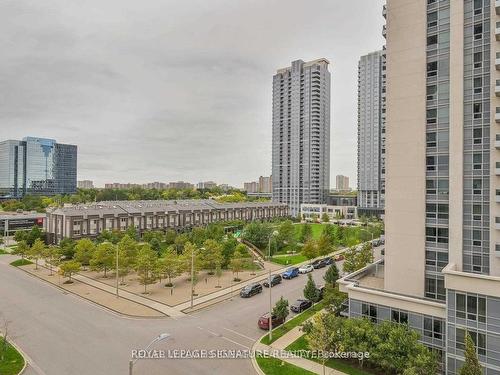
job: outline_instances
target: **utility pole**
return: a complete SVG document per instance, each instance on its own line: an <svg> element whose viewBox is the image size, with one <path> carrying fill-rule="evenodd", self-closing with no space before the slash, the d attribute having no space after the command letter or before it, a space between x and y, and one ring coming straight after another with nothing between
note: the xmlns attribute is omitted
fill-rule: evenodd
<svg viewBox="0 0 500 375"><path fill-rule="evenodd" d="M118 247L119 246L115 245L116 253L116 297L119 298L119 262L118 258L119 254Z"/></svg>
<svg viewBox="0 0 500 375"><path fill-rule="evenodd" d="M269 344L272 340L272 296L271 273L271 269L269 269L269 292Z"/></svg>
<svg viewBox="0 0 500 375"><path fill-rule="evenodd" d="M193 308L194 292L194 249L192 250L191 265L191 305L191 309Z"/></svg>

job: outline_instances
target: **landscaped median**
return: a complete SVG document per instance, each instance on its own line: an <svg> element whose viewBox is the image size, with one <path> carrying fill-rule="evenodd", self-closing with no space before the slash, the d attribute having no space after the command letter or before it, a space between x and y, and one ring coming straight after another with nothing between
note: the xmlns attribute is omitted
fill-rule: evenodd
<svg viewBox="0 0 500 375"><path fill-rule="evenodd" d="M4 346L3 339L0 339L0 375L16 375L21 373L25 366L25 361L23 357L16 348L7 342L4 352Z"/></svg>
<svg viewBox="0 0 500 375"><path fill-rule="evenodd" d="M269 345L271 344L296 327L300 325L315 314L320 311L325 307L324 303L323 301L316 304L312 307L297 315L293 318L286 322L282 325L274 329L273 330L272 339L270 342L268 334L263 337L260 341L262 344Z"/></svg>

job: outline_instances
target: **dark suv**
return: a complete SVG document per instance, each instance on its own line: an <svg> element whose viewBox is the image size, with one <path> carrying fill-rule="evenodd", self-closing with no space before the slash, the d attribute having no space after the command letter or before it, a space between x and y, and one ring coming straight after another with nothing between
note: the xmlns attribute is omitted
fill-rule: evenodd
<svg viewBox="0 0 500 375"><path fill-rule="evenodd" d="M312 262L312 265L314 269L319 269L325 267L326 265L323 261L323 259L319 259Z"/></svg>
<svg viewBox="0 0 500 375"><path fill-rule="evenodd" d="M271 287L272 287L281 283L282 281L282 279L281 275L277 274L271 276ZM263 282L263 286L265 287L269 287L269 280L268 278Z"/></svg>
<svg viewBox="0 0 500 375"><path fill-rule="evenodd" d="M290 308L293 312L298 313L299 313L311 307L312 306L312 302L308 300L302 299L298 299L297 301L290 306Z"/></svg>
<svg viewBox="0 0 500 375"><path fill-rule="evenodd" d="M240 291L240 295L242 298L246 298L251 297L262 292L263 289L261 284L257 283L253 283L246 286Z"/></svg>

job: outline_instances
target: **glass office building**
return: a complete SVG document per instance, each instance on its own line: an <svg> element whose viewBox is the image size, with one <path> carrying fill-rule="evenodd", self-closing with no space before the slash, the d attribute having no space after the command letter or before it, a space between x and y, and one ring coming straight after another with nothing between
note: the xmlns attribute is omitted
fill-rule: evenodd
<svg viewBox="0 0 500 375"><path fill-rule="evenodd" d="M19 198L26 194L43 195L70 194L76 192L77 182L77 149L76 145L59 144L55 140L31 137L26 137L22 141L10 140L0 142L0 196L6 198Z"/></svg>

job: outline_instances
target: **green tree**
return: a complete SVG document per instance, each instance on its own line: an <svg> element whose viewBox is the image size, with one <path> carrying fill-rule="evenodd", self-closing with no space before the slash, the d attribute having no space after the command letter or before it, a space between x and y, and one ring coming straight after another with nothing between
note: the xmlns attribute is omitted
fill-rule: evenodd
<svg viewBox="0 0 500 375"><path fill-rule="evenodd" d="M321 237L327 238L328 242L330 243L332 247L337 245L338 243L339 245L339 236L338 232L339 232L338 228L340 228L336 225L327 224L329 225L323 225L323 231L322 229Z"/></svg>
<svg viewBox="0 0 500 375"><path fill-rule="evenodd" d="M321 219L322 222L327 223L330 221L329 215L326 212L322 214Z"/></svg>
<svg viewBox="0 0 500 375"><path fill-rule="evenodd" d="M165 243L168 245L173 245L177 236L177 233L172 229L168 229L165 234Z"/></svg>
<svg viewBox="0 0 500 375"><path fill-rule="evenodd" d="M17 246L13 249L12 254L15 255L19 255L23 259L27 256L30 249L30 248L26 241L24 240L20 240L22 241L17 242Z"/></svg>
<svg viewBox="0 0 500 375"><path fill-rule="evenodd" d="M95 271L99 272L103 271L105 279L107 276L107 271L113 267L116 256L115 253L116 252L115 247L112 243L108 242L103 242L97 246L89 262L91 269Z"/></svg>
<svg viewBox="0 0 500 375"><path fill-rule="evenodd" d="M196 245L200 247L203 246L204 243L207 239L207 234L205 229L201 227L196 227L192 229L191 234L191 241Z"/></svg>
<svg viewBox="0 0 500 375"><path fill-rule="evenodd" d="M222 264L222 268L227 268L233 255L235 250L239 243L234 237L231 237L222 243L222 253L223 259Z"/></svg>
<svg viewBox="0 0 500 375"><path fill-rule="evenodd" d="M318 241L317 242L318 255L323 256L325 256L331 253L333 249L332 245L328 237L322 235Z"/></svg>
<svg viewBox="0 0 500 375"><path fill-rule="evenodd" d="M35 261L35 268L37 271L38 267L38 262L40 258L42 258L43 255L45 251L45 245L43 241L39 239L37 239L33 244L30 249L28 253L29 258Z"/></svg>
<svg viewBox="0 0 500 375"><path fill-rule="evenodd" d="M278 300L273 308L272 313L272 315L277 317L279 319L283 319L283 321L285 321L289 314L289 305L288 300L284 299L282 295L279 300Z"/></svg>
<svg viewBox="0 0 500 375"><path fill-rule="evenodd" d="M44 242L45 238L45 235L43 231L40 227L35 225L31 229L31 230L26 233L26 238L25 238L29 246L33 246L36 241L39 240L43 242Z"/></svg>
<svg viewBox="0 0 500 375"><path fill-rule="evenodd" d="M465 351L464 355L465 359L464 365L461 368L459 374L462 375L481 375L483 372L477 356L476 349L472 338L468 332L467 333L465 339Z"/></svg>
<svg viewBox="0 0 500 375"><path fill-rule="evenodd" d="M236 250L234 253L232 258L230 262L230 267L233 274L236 274L235 281L239 281L239 272L241 272L243 268L244 263L243 262L243 256L239 250Z"/></svg>
<svg viewBox="0 0 500 375"><path fill-rule="evenodd" d="M216 241L212 239L208 239L203 243L203 246L200 250L200 260L203 268L208 269L210 274L213 274L217 264L221 264L223 259L222 250L222 246Z"/></svg>
<svg viewBox="0 0 500 375"><path fill-rule="evenodd" d="M75 248L75 253L74 257L75 261L79 262L84 267L88 266L95 250L95 244L90 240L85 238L77 241Z"/></svg>
<svg viewBox="0 0 500 375"><path fill-rule="evenodd" d="M153 273L157 258L157 254L152 250L150 244L141 245L137 254L135 265L139 278L140 284L144 285L144 294L148 293L147 292L147 285L152 284L154 281Z"/></svg>
<svg viewBox="0 0 500 375"><path fill-rule="evenodd" d="M176 250L178 254L182 254L184 250L185 245L189 242L189 236L185 233L181 233L183 234L179 234L175 239L175 244Z"/></svg>
<svg viewBox="0 0 500 375"><path fill-rule="evenodd" d="M348 298L347 294L340 291L337 285L326 284L323 293L323 299L328 309L332 312L336 314L341 310L343 302Z"/></svg>
<svg viewBox="0 0 500 375"><path fill-rule="evenodd" d="M309 300L313 302L317 302L318 300L318 291L315 283L313 279L311 274L310 273L307 275L308 279L304 288L303 293L304 297Z"/></svg>
<svg viewBox="0 0 500 375"><path fill-rule="evenodd" d="M304 223L301 229L300 238L300 242L304 243L304 244L313 239L313 230L311 224L307 223Z"/></svg>
<svg viewBox="0 0 500 375"><path fill-rule="evenodd" d="M304 245L301 252L306 258L310 260L315 258L319 255L317 246L316 241L312 240L308 240Z"/></svg>
<svg viewBox="0 0 500 375"><path fill-rule="evenodd" d="M326 353L335 349L340 341L338 336L341 331L338 326L343 324L329 314L319 313L313 317L306 337L308 344L310 350L320 353ZM328 359L328 355L320 355L319 358L321 361L324 375L326 372L326 368L325 364Z"/></svg>
<svg viewBox="0 0 500 375"><path fill-rule="evenodd" d="M269 238L273 230L272 226L268 223L250 222L244 229L242 234L242 238L251 243L261 250L265 250L268 245Z"/></svg>
<svg viewBox="0 0 500 375"><path fill-rule="evenodd" d="M59 247L55 246L47 246L49 247L45 247L42 256L43 257L45 261L45 265L49 267L50 275L51 277L53 274L53 267L58 265L61 259L62 255L61 249Z"/></svg>
<svg viewBox="0 0 500 375"><path fill-rule="evenodd" d="M132 239L136 241L140 240L139 239L138 229L137 229L132 225L128 227L125 232L125 235Z"/></svg>
<svg viewBox="0 0 500 375"><path fill-rule="evenodd" d="M59 266L59 272L63 277L67 277L69 283L72 283L72 277L74 274L79 272L81 268L81 264L79 262L75 261L68 261L61 263Z"/></svg>
<svg viewBox="0 0 500 375"><path fill-rule="evenodd" d="M334 261L329 267L325 273L323 277L324 281L328 284L334 286L339 277L339 272L337 268L336 264Z"/></svg>
<svg viewBox="0 0 500 375"><path fill-rule="evenodd" d="M161 249L161 243L159 239L157 238L152 238L149 242L150 245L153 251L154 251L158 254L160 253Z"/></svg>
<svg viewBox="0 0 500 375"><path fill-rule="evenodd" d="M181 261L179 256L173 248L169 248L163 255L162 257L158 259L160 268L160 272L168 279L166 286L173 286L172 279L178 276L182 272Z"/></svg>
<svg viewBox="0 0 500 375"><path fill-rule="evenodd" d="M75 253L75 248L76 244L74 240L69 238L64 238L60 241L59 246L61 250L61 254L64 258L68 260L73 258Z"/></svg>
<svg viewBox="0 0 500 375"><path fill-rule="evenodd" d="M286 220L280 224L278 230L278 234L275 239L279 249L286 247L293 248L296 244L296 238L295 227L291 220Z"/></svg>
<svg viewBox="0 0 500 375"><path fill-rule="evenodd" d="M356 271L360 269L357 255L357 251L355 247L351 247L344 252L344 259L343 268L344 272L349 273L355 272Z"/></svg>
<svg viewBox="0 0 500 375"><path fill-rule="evenodd" d="M217 278L217 286L215 287L219 288L221 287L220 284L220 279L223 273L222 269L222 265L220 264L219 263L216 267L215 271L215 275Z"/></svg>
<svg viewBox="0 0 500 375"><path fill-rule="evenodd" d="M415 353L411 357L409 362L409 366L403 373L403 375L420 375L439 374L439 362L435 353L423 346L419 346ZM481 372L475 374L480 375L483 373Z"/></svg>

